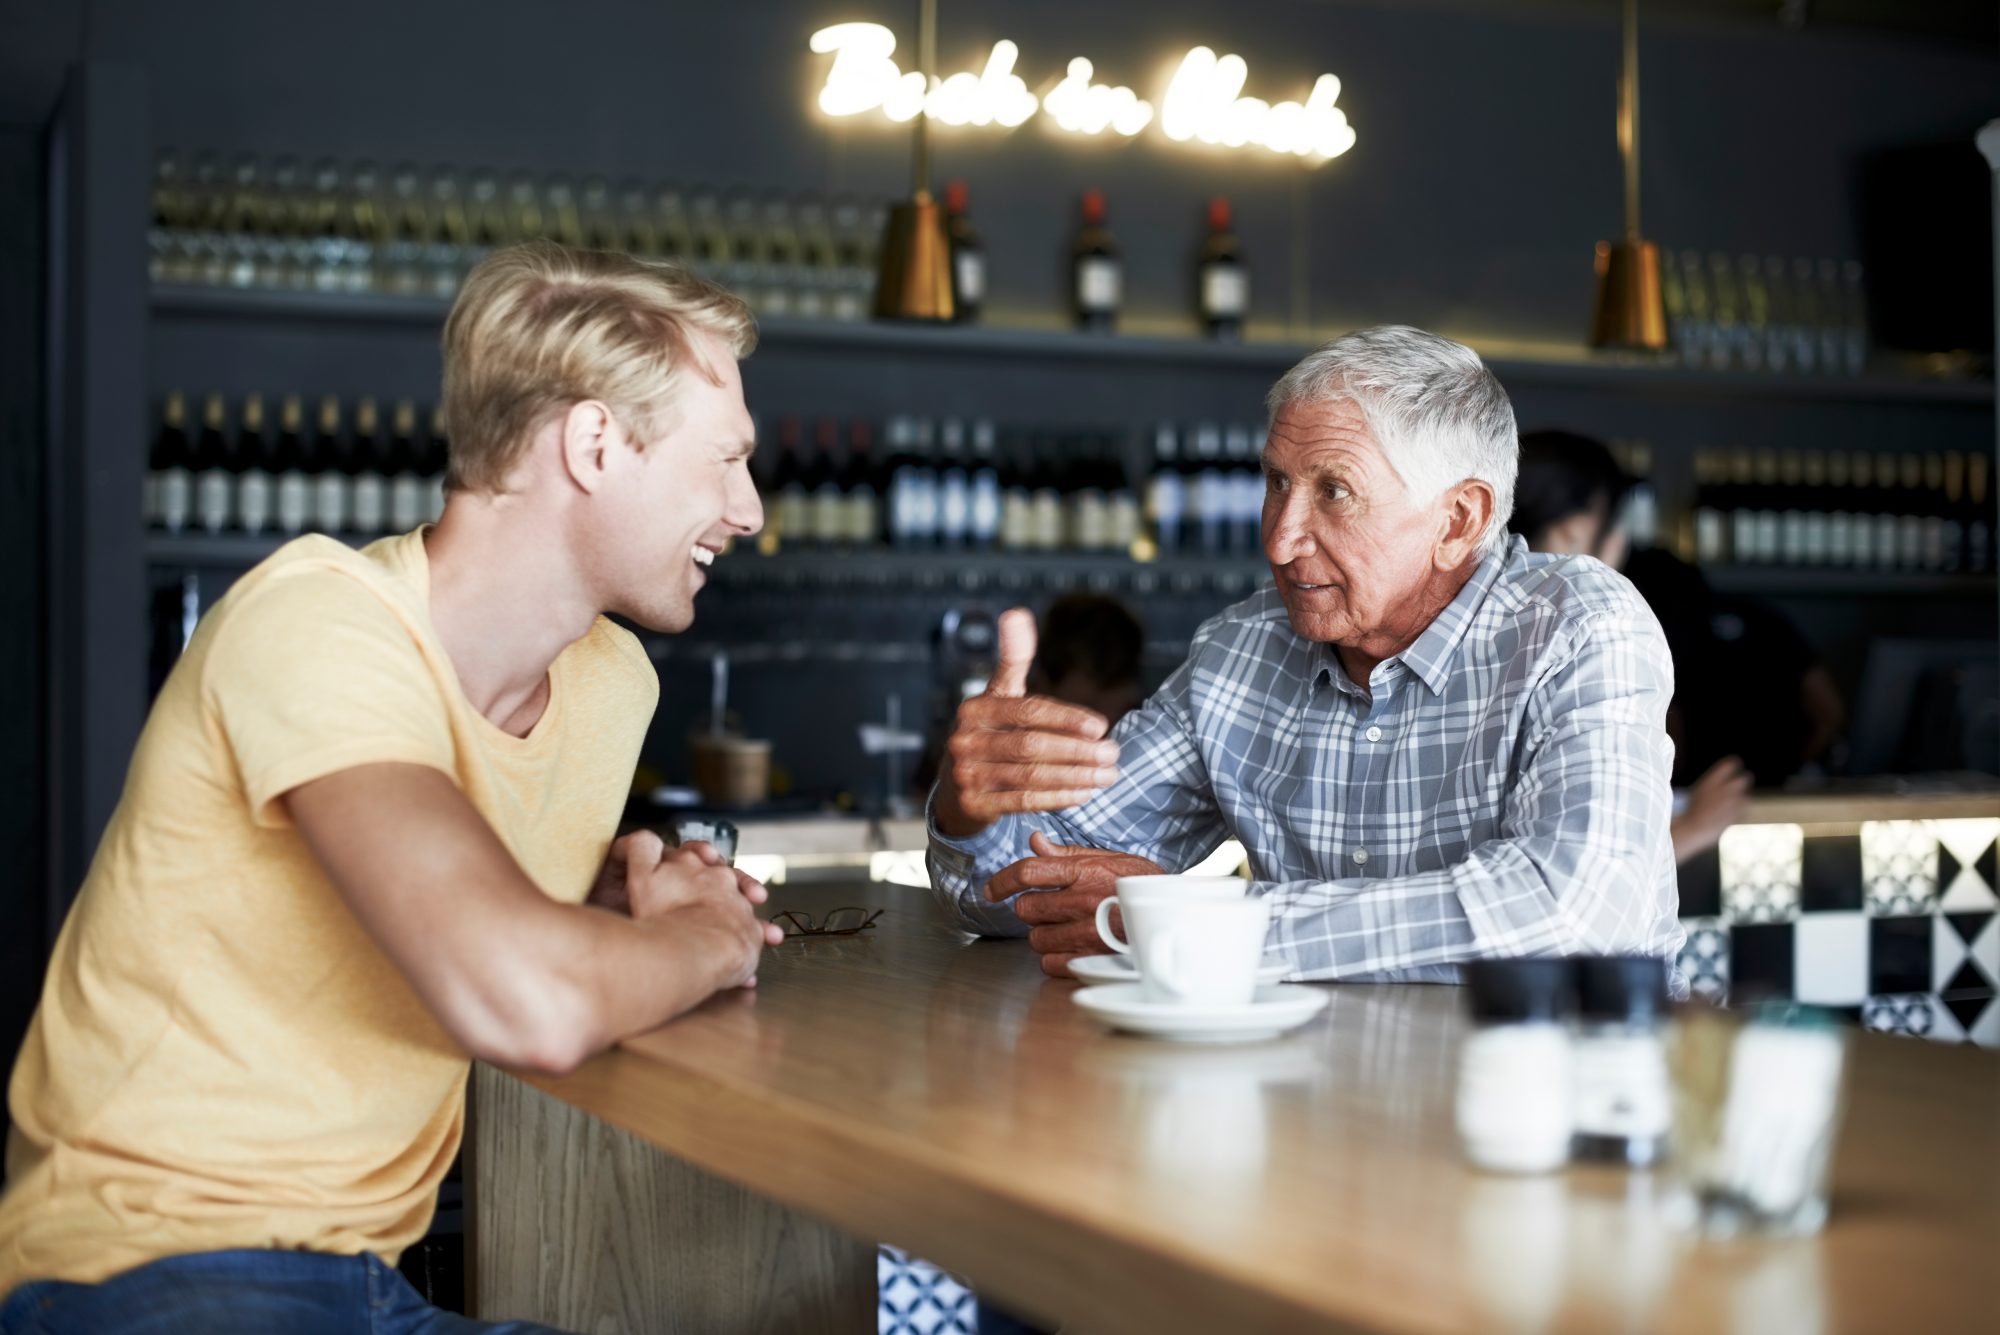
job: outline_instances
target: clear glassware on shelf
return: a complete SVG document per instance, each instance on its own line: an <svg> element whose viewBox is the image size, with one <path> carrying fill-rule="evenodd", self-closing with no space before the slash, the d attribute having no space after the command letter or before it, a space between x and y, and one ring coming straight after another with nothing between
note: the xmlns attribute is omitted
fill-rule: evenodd
<svg viewBox="0 0 2000 1335"><path fill-rule="evenodd" d="M392 168L387 181L387 224L384 244L378 252L378 290L403 295L416 294L425 288L425 253L430 229L427 204L418 171L414 164L404 163Z"/></svg>
<svg viewBox="0 0 2000 1335"><path fill-rule="evenodd" d="M433 170L429 183L430 209L423 267L429 294L447 298L455 295L467 263L466 254L471 238L463 192L456 174L448 168L438 167Z"/></svg>
<svg viewBox="0 0 2000 1335"><path fill-rule="evenodd" d="M315 260L311 243L312 212L311 182L296 156L284 155L273 161L265 207L265 235L262 242L264 285L275 288L304 289L312 285Z"/></svg>
<svg viewBox="0 0 2000 1335"><path fill-rule="evenodd" d="M353 292L373 291L377 284L377 257L385 246L386 217L381 206L382 179L380 169L372 160L362 160L354 163L342 193L338 226L342 249L342 289Z"/></svg>
<svg viewBox="0 0 2000 1335"><path fill-rule="evenodd" d="M1785 264L1782 258L1768 255L1762 262L1762 280L1768 306L1768 319L1764 333L1764 363L1771 371L1785 371L1792 368L1795 310Z"/></svg>
<svg viewBox="0 0 2000 1335"><path fill-rule="evenodd" d="M507 196L507 211L508 225L502 239L502 244L510 244L546 235L547 231L540 190L533 176L524 172L514 174L509 181Z"/></svg>
<svg viewBox="0 0 2000 1335"><path fill-rule="evenodd" d="M1815 266L1815 291L1817 312L1816 333L1820 369L1825 373L1838 374L1845 365L1844 347L1845 340L1842 292L1839 263L1830 259L1820 259Z"/></svg>
<svg viewBox="0 0 2000 1335"><path fill-rule="evenodd" d="M1711 252L1706 259L1715 331L1709 349L1709 365L1715 369L1727 369L1740 364L1740 346L1743 336L1741 295L1733 268L1727 255L1720 252Z"/></svg>
<svg viewBox="0 0 2000 1335"><path fill-rule="evenodd" d="M199 254L193 222L194 211L191 185L186 168L175 151L167 149L156 159L151 198L151 219L147 234L149 275L156 282L194 282L199 280Z"/></svg>
<svg viewBox="0 0 2000 1335"><path fill-rule="evenodd" d="M804 259L802 241L794 219L791 202L781 195L770 195L762 203L762 225L767 279L766 296L768 312L775 316L791 316L799 314L799 295L809 277Z"/></svg>
<svg viewBox="0 0 2000 1335"><path fill-rule="evenodd" d="M584 245L592 250L624 251L626 247L624 235L618 225L608 180L600 175L591 175L580 183L578 198L580 227Z"/></svg>
<svg viewBox="0 0 2000 1335"><path fill-rule="evenodd" d="M312 170L309 189L299 227L299 243L302 249L302 267L308 275L308 285L317 292L339 291L344 285L345 245L340 226L343 189L341 168L335 160L328 158L317 161Z"/></svg>
<svg viewBox="0 0 2000 1335"><path fill-rule="evenodd" d="M263 203L258 165L254 157L244 156L237 159L230 170L227 200L220 230L224 280L230 287L249 288L259 285L259 236L262 226Z"/></svg>
<svg viewBox="0 0 2000 1335"><path fill-rule="evenodd" d="M1841 264L1842 303L1842 365L1847 374L1858 375L1866 370L1869 354L1869 330L1864 268L1858 261L1848 260Z"/></svg>
<svg viewBox="0 0 2000 1335"><path fill-rule="evenodd" d="M553 176L547 181L544 188L544 213L548 235L565 246L580 247L584 244L581 212L571 185L563 176Z"/></svg>
<svg viewBox="0 0 2000 1335"><path fill-rule="evenodd" d="M1738 364L1748 370L1762 370L1765 366L1770 324L1770 303L1760 262L1755 255L1743 255L1738 258L1736 278L1741 308L1737 354Z"/></svg>
<svg viewBox="0 0 2000 1335"><path fill-rule="evenodd" d="M1677 268L1685 309L1685 330L1675 334L1681 361L1688 365L1707 365L1715 335L1713 303L1707 273L1698 252L1690 249L1679 252Z"/></svg>
<svg viewBox="0 0 2000 1335"><path fill-rule="evenodd" d="M469 175L466 199L466 219L468 234L463 263L468 270L505 242L508 228L506 208L502 196L498 177L490 168L475 168Z"/></svg>
<svg viewBox="0 0 2000 1335"><path fill-rule="evenodd" d="M1796 257L1791 263L1790 297L1793 307L1791 350L1793 363L1800 371L1811 372L1822 368L1818 330L1821 313L1821 303L1812 260Z"/></svg>
<svg viewBox="0 0 2000 1335"><path fill-rule="evenodd" d="M833 204L832 223L837 255L836 276L829 304L830 313L835 320L856 321L866 318L872 299L875 276L876 237L869 235L867 215L861 203L851 199L840 199Z"/></svg>
<svg viewBox="0 0 2000 1335"><path fill-rule="evenodd" d="M706 187L696 186L691 190L687 206L692 242L689 263L692 269L713 281L727 283L727 268L731 261L730 239L724 223L721 206L715 194Z"/></svg>
<svg viewBox="0 0 2000 1335"><path fill-rule="evenodd" d="M621 240L618 248L642 260L656 261L662 258L656 221L647 189L643 182L636 180L624 180L616 187L615 222Z"/></svg>
<svg viewBox="0 0 2000 1335"><path fill-rule="evenodd" d="M679 190L671 185L661 185L654 190L653 215L660 255L664 260L695 268L696 246L687 206Z"/></svg>
<svg viewBox="0 0 2000 1335"><path fill-rule="evenodd" d="M830 318L833 290L837 274L837 250L832 229L824 202L816 196L806 195L799 200L795 209L800 249L795 306L799 317L810 319Z"/></svg>
<svg viewBox="0 0 2000 1335"><path fill-rule="evenodd" d="M725 224L728 240L728 257L720 276L721 282L761 313L770 308L770 278L766 244L755 201L747 192L737 191L730 195L724 207Z"/></svg>

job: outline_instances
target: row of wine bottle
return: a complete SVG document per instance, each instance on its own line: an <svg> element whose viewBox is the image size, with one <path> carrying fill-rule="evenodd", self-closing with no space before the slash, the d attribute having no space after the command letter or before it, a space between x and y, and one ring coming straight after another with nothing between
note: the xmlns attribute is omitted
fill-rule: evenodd
<svg viewBox="0 0 2000 1335"><path fill-rule="evenodd" d="M742 295L762 315L859 320L870 309L886 206L878 201L611 181L593 175L574 185L567 178L454 170L321 161L308 170L295 158L238 158L226 172L212 153L184 159L171 151L157 159L149 234L150 268L155 281L237 287L452 296L465 272L494 248L535 237L684 264ZM1092 331L1113 331L1125 298L1122 263L1101 191L1087 191L1071 249L1071 300L1077 325ZM1197 313L1211 336L1239 338L1248 305L1248 274L1226 199L1208 203L1208 232L1196 258ZM986 247L970 219L970 190L954 180L944 192L956 318L975 321L987 302Z"/></svg>
<svg viewBox="0 0 2000 1335"><path fill-rule="evenodd" d="M760 464L760 484L766 496L767 528L759 549L834 548L969 549L1160 554L1252 555L1257 549L1263 489L1259 461L1263 432L1247 425L1160 423L1152 432L1151 467L1134 476L1135 449L1129 430L997 426L993 421L896 415L881 424L820 418L810 425L796 415L778 418L768 436L775 444Z"/></svg>
<svg viewBox="0 0 2000 1335"><path fill-rule="evenodd" d="M1695 457L1694 549L1698 562L1860 568L1937 573L1982 573L1994 569L1995 553L1989 458L1978 452L1891 453L1746 450L1697 450Z"/></svg>
<svg viewBox="0 0 2000 1335"><path fill-rule="evenodd" d="M375 399L359 398L349 417L336 397L321 398L312 429L308 431L302 397L292 394L281 399L275 425L268 423L264 395L244 395L232 422L224 395L211 393L203 399L199 428L191 431L185 394L175 389L165 397L145 476L143 515L148 526L171 533L185 532L295 535L311 531L363 537L407 531L442 514L447 451L442 421L434 410L427 431L420 431L417 407L407 400L394 405L386 432Z"/></svg>

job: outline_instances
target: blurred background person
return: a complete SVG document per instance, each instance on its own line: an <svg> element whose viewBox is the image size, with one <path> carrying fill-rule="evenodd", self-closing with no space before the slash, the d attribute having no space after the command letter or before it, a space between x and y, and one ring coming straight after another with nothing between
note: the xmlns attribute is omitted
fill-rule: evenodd
<svg viewBox="0 0 2000 1335"><path fill-rule="evenodd" d="M1674 779L1679 794L1672 834L1677 859L1683 861L1715 845L1723 831L1742 817L1752 785L1775 786L1827 755L1846 721L1838 693L1806 640L1777 612L1756 600L1716 594L1698 570L1659 548L1631 552L1622 511L1634 483L1602 442L1574 433L1550 430L1524 433L1515 507L1509 526L1539 552L1593 556L1630 577L1661 623L1674 657L1676 692L1667 723L1676 748Z"/></svg>
<svg viewBox="0 0 2000 1335"><path fill-rule="evenodd" d="M1142 701L1141 664L1145 631L1138 617L1122 602L1099 594L1067 594L1055 600L1041 619L1039 649L1029 676L1029 691L1093 709L1113 725Z"/></svg>

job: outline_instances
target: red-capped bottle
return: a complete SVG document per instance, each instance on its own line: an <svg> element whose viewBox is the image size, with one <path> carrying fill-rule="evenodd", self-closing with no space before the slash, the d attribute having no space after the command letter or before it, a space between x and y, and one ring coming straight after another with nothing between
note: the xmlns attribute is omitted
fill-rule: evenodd
<svg viewBox="0 0 2000 1335"><path fill-rule="evenodd" d="M982 240L969 220L969 191L963 180L951 180L946 187L945 200L947 217L946 229L950 252L955 322L971 322L978 319L987 290L986 258Z"/></svg>
<svg viewBox="0 0 2000 1335"><path fill-rule="evenodd" d="M1227 199L1217 195L1208 204L1208 235L1199 253L1197 277L1199 315L1209 336L1222 341L1240 341L1248 308L1249 276L1238 238L1233 231L1231 209Z"/></svg>
<svg viewBox="0 0 2000 1335"><path fill-rule="evenodd" d="M1113 333L1122 301L1122 267L1116 242L1107 226L1105 200L1101 190L1087 190L1082 198L1082 222L1074 241L1072 252L1073 302L1076 323L1081 330Z"/></svg>

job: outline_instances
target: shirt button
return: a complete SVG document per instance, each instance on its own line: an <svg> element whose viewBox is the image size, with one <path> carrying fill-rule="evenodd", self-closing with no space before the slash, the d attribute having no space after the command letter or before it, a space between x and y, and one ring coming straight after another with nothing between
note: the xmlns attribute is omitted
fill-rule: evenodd
<svg viewBox="0 0 2000 1335"><path fill-rule="evenodd" d="M1382 733L1380 726L1370 726L1366 731L1365 736L1368 741L1373 742L1381 741Z"/></svg>
<svg viewBox="0 0 2000 1335"><path fill-rule="evenodd" d="M1356 865L1365 864L1368 860L1369 855L1366 849L1356 849L1351 854L1352 860Z"/></svg>

